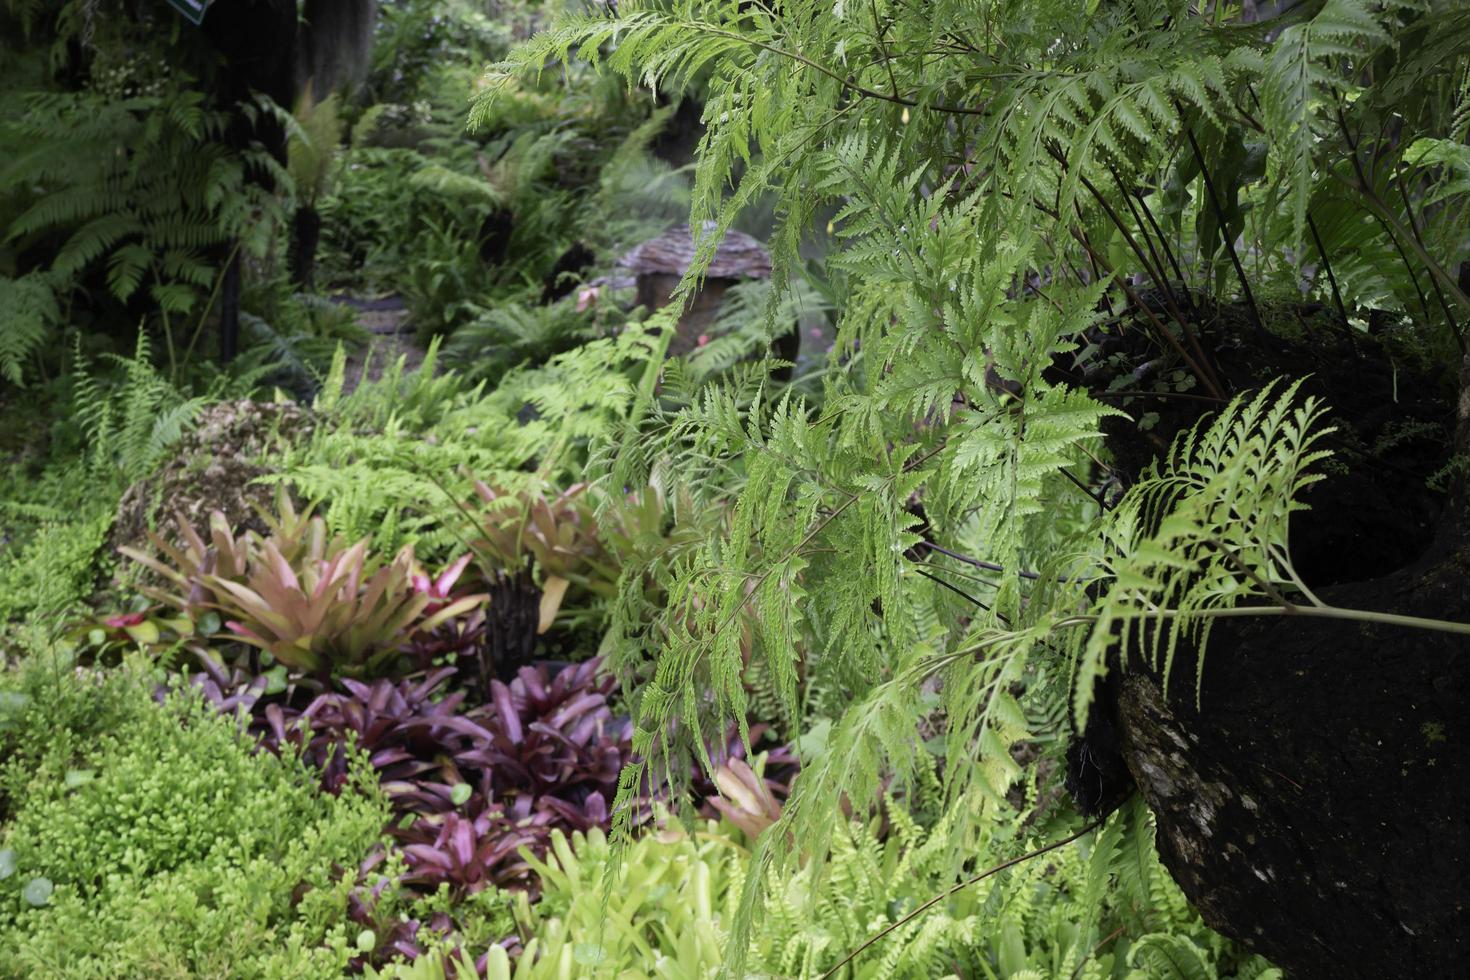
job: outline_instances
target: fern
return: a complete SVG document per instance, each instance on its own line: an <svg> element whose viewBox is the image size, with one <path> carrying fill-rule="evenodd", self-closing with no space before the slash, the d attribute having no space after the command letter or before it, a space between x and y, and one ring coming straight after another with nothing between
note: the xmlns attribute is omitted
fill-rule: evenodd
<svg viewBox="0 0 1470 980"><path fill-rule="evenodd" d="M10 543L0 554L0 625L32 618L50 628L76 610L95 590L99 575L97 556L112 525L114 513L109 501L92 500L81 504L79 510L48 514L23 543ZM85 478L73 472L73 478Z"/></svg>
<svg viewBox="0 0 1470 980"><path fill-rule="evenodd" d="M1112 585L1096 607L1096 619L1080 657L1075 709L1076 719L1084 721L1095 678L1106 670L1106 655L1114 648L1126 648L1144 622L1153 627L1146 644L1166 684L1181 641L1189 641L1203 653L1210 621L1202 612L1235 607L1253 599L1287 603L1286 593L1315 600L1292 568L1287 533L1290 514L1305 507L1298 501L1302 490L1323 478L1309 469L1329 453L1314 446L1329 430L1316 425L1324 410L1314 398L1295 404L1299 381L1273 400L1270 386L1250 400L1238 399L1206 427L1203 423L1178 438L1168 458L1145 475L1117 510L1103 532L1111 555L1103 568Z"/></svg>
<svg viewBox="0 0 1470 980"><path fill-rule="evenodd" d="M22 249L48 235L64 235L47 274L58 292L70 292L84 270L105 261L109 290L123 302L143 288L168 312L185 313L197 307L217 274L207 252L239 238L250 252L264 253L271 233L262 217L277 214L277 201L250 174L263 169L288 188L291 180L268 155L257 149L237 154L221 142L229 115L206 107L202 93L176 89L161 93L109 100L92 93L25 92L18 117L8 120L0 138L21 149L0 166L0 195L16 195L24 204L7 231L9 243Z"/></svg>
<svg viewBox="0 0 1470 980"><path fill-rule="evenodd" d="M1335 131L1349 72L1369 59L1376 49L1392 41L1392 31L1403 14L1423 7L1417 2L1380 4L1356 0L1328 0L1311 20L1287 28L1275 44L1262 80L1262 100L1267 124L1283 147L1282 176L1289 188L1288 196L1293 222L1293 241L1302 240L1313 182L1315 145L1318 139Z"/></svg>
<svg viewBox="0 0 1470 980"><path fill-rule="evenodd" d="M313 99L312 87L309 82L303 89L291 118L293 124L289 128L287 171L303 205L310 207L326 192L332 178L344 129L340 114L338 94L332 94L318 102Z"/></svg>
<svg viewBox="0 0 1470 980"><path fill-rule="evenodd" d="M94 479L124 486L151 474L165 459L170 448L178 441L209 396L186 397L152 366L147 333L140 330L133 358L105 355L121 372L115 383L98 379L83 358L78 344L74 353L73 378L74 413L88 446L86 464Z"/></svg>
<svg viewBox="0 0 1470 980"><path fill-rule="evenodd" d="M1454 40L1465 28L1455 4L1329 0L1260 24L1236 21L1228 4L1202 14L1184 3L998 5L942 0L927 4L620 0L616 10L564 15L488 71L471 122L556 62L583 61L635 85L666 92L705 87L705 124L689 204L700 252L681 289L695 290L723 232L758 202L773 212L774 295L791 293L812 228L830 220L827 268L842 313L819 397L778 385L764 368L705 354L729 369L705 375L696 359L669 364L590 449L594 476L612 487L661 480L690 509L725 514L726 530L656 567L666 598L650 626L641 570L623 579L625 620L606 644L636 716L635 759L620 783L620 825L647 780L679 779L701 755L705 732L746 716L748 675L783 716L826 726L809 740L788 810L758 845L731 940L736 973L773 868L818 867L846 833L838 801L870 807L887 787L919 786L926 757L917 732L931 712L942 720L945 799L999 807L1024 774L1009 753L1018 740L1055 741L1088 712L1096 679L1126 650L1172 675L1180 651L1202 658L1211 622L1226 616L1371 616L1321 605L1293 569L1285 530L1321 460L1321 406L1286 384L1237 399L1196 359L1182 310L1152 318L1150 336L1228 408L1181 439L1169 457L1120 500L1092 485L1106 464L1105 407L1058 372L1120 301L1135 307L1144 281L1162 291L1229 252L1232 289L1257 274L1279 295L1300 295L1306 255L1337 271L1344 306L1424 307L1426 271L1448 301L1461 302L1448 269L1465 257L1457 143L1466 66ZM1137 828L1109 832L1085 890L1116 886L1115 853L1138 854ZM1353 136L1393 125L1433 143L1358 146ZM1158 885L1137 867L1121 876L1136 904ZM1080 957L1037 972L1088 975ZM1393 205L1406 185L1420 208ZM1445 192L1426 208L1423 187Z"/></svg>
<svg viewBox="0 0 1470 980"><path fill-rule="evenodd" d="M592 335L593 329L586 318L573 312L567 304L530 307L514 302L478 310L475 318L457 329L450 340L447 353L457 361L469 364L467 375L494 385L510 368L541 363L575 346Z"/></svg>
<svg viewBox="0 0 1470 980"><path fill-rule="evenodd" d="M51 283L42 275L32 273L17 279L0 278L0 376L18 386L24 383L26 361L39 350L61 316Z"/></svg>

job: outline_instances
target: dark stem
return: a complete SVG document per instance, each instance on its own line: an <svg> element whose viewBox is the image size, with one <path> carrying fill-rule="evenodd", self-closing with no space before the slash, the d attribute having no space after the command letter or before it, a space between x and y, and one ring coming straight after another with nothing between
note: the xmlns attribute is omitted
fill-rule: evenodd
<svg viewBox="0 0 1470 980"><path fill-rule="evenodd" d="M1189 284L1178 260L1175 251L1170 247L1167 239L1142 194L1135 195L1138 205L1163 249L1176 278L1187 289ZM1185 295L1190 311L1194 313L1192 296L1186 291Z"/></svg>
<svg viewBox="0 0 1470 980"><path fill-rule="evenodd" d="M1100 508L1103 512L1107 512L1110 508L1102 496L1098 493L1094 491L1068 470L1064 468L1059 468L1059 472L1091 498Z"/></svg>
<svg viewBox="0 0 1470 980"><path fill-rule="evenodd" d="M996 563L984 561L959 553L949 550L930 541L926 541L925 546L940 553L980 569L1002 573L1006 571L1005 567ZM1036 573L1024 570L1015 573L1025 579L1036 580L1041 577Z"/></svg>
<svg viewBox="0 0 1470 980"><path fill-rule="evenodd" d="M221 296L220 333L220 345L219 356L221 364L229 364L238 352L240 278L239 251L237 246L230 254L224 272Z"/></svg>
<svg viewBox="0 0 1470 980"><path fill-rule="evenodd" d="M1387 227L1399 226L1400 234L1407 234L1430 278L1436 281L1436 285L1448 286L1456 301L1470 309L1470 295L1466 295L1444 269L1439 265L1417 237L1403 229L1402 223L1377 193L1375 187L1364 172L1358 152L1358 144L1352 140L1340 106L1336 114L1339 128L1350 151L1349 156L1352 162L1356 181L1348 181L1335 171L1327 171L1331 176L1358 193L1368 206L1368 210ZM1399 247L1398 236L1391 232L1390 236ZM1425 313L1428 320L1427 302Z"/></svg>
<svg viewBox="0 0 1470 980"><path fill-rule="evenodd" d="M899 89L885 42L886 32L886 27L880 24L878 12L876 6L876 0L870 0L870 5L874 22L875 36L880 53L890 81L892 92L896 98L899 94Z"/></svg>
<svg viewBox="0 0 1470 980"><path fill-rule="evenodd" d="M1072 980L1079 976L1086 964L1106 945L1116 939L1126 931L1126 926L1119 926L1115 930L1095 944L1086 956L1077 965L1070 976Z"/></svg>
<svg viewBox="0 0 1470 980"><path fill-rule="evenodd" d="M1072 843L1101 826L1103 819L1097 819L1067 837L987 869L939 893L862 943L822 976L821 980L830 980L866 949L954 894L1002 871Z"/></svg>
<svg viewBox="0 0 1470 980"><path fill-rule="evenodd" d="M1226 401L1224 391L1212 373L1185 348L1169 329L1147 305L1123 276L1118 276L1116 280L1132 306L1145 316L1153 325L1157 333L1184 361L1217 400ZM1105 260L1098 256L1084 233L1073 228L1073 234L1095 262L1105 268L1109 268ZM1186 327L1186 332L1192 336L1193 332Z"/></svg>
<svg viewBox="0 0 1470 980"><path fill-rule="evenodd" d="M1356 350L1356 343L1329 257L1321 238L1315 221L1309 213L1307 219L1307 224L1315 245L1322 259L1325 271L1328 277L1335 306L1338 310L1343 328Z"/></svg>
<svg viewBox="0 0 1470 980"><path fill-rule="evenodd" d="M1466 353L1466 347L1463 335L1437 279L1431 275L1430 282L1459 350L1462 355ZM1396 174L1396 183L1405 207L1409 229L1421 249L1427 250L1420 231L1415 213L1405 188L1402 174Z"/></svg>
<svg viewBox="0 0 1470 980"><path fill-rule="evenodd" d="M1185 128L1186 135L1202 175L1217 222L1222 240L1226 248L1250 309L1255 327L1259 332L1264 332L1264 323L1247 277L1234 246L1223 209L1204 158L1191 128Z"/></svg>
<svg viewBox="0 0 1470 980"><path fill-rule="evenodd" d="M1186 320L1183 310L1183 306L1173 288L1173 284L1165 273L1164 263L1154 245L1154 236L1150 234L1140 213L1135 204L1134 197L1124 186L1121 177L1110 164L1109 169L1138 230L1139 235L1148 251L1151 262L1151 273L1164 295L1166 303L1172 311L1178 311L1175 318L1182 323L1193 321L1193 316ZM1176 272L1176 278L1182 283L1184 277Z"/></svg>
<svg viewBox="0 0 1470 980"><path fill-rule="evenodd" d="M1160 288L1171 316L1178 322L1198 361L1190 364L1204 382L1218 393L1223 394L1223 389L1206 356L1191 325L1176 302L1162 269L1157 267L1138 244L1134 236L1113 207L1085 175L1079 172L1079 180L1094 198L1121 234L1142 265L1149 276ZM1054 148L1052 155L1065 167L1065 162ZM1127 201L1129 196L1120 184L1119 189Z"/></svg>
<svg viewBox="0 0 1470 980"><path fill-rule="evenodd" d="M986 611L991 611L991 606L976 598L952 584L919 568L913 568L916 573L946 588L982 609Z"/></svg>
<svg viewBox="0 0 1470 980"><path fill-rule="evenodd" d="M1418 278L1415 267L1391 227L1385 220L1369 209L1394 247L1409 276L1419 301L1424 322L1428 323L1431 318L1426 294Z"/></svg>

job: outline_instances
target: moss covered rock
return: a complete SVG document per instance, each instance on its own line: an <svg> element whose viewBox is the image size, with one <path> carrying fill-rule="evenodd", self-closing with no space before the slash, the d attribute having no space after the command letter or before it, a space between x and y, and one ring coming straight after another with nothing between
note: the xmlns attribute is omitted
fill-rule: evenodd
<svg viewBox="0 0 1470 980"><path fill-rule="evenodd" d="M172 460L151 476L132 485L122 497L109 542L110 549L125 546L148 548L148 530L154 530L167 540L177 540L179 515L198 529L206 525L211 511L223 511L237 533L244 529L267 530L256 513L256 506L269 507L275 492L272 486L253 481L274 471L266 460L273 450L309 434L314 424L309 412L295 404L242 400L211 405L200 413L192 430L180 440Z"/></svg>

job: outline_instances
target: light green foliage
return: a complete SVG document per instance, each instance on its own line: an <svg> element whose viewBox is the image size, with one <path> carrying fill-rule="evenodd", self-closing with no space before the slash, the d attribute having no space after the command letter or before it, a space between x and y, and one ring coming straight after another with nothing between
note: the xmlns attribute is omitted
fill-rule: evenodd
<svg viewBox="0 0 1470 980"><path fill-rule="evenodd" d="M70 612L92 593L111 557L97 555L112 525L118 500L131 482L149 475L166 457L209 396L189 397L173 385L152 365L146 332L140 332L133 357L105 354L103 367L87 363L76 346L73 357L70 400L61 403L70 415L60 432L70 431L78 446L61 448L40 472L18 472L0 493L0 517L8 522L12 537L0 555L0 624L39 613L51 620Z"/></svg>
<svg viewBox="0 0 1470 980"><path fill-rule="evenodd" d="M664 321L651 318L646 324L631 324L616 336L595 339L537 364L511 371L487 394L483 384L470 386L455 372L436 374L437 344L419 368L406 374L400 365L345 397L340 389L345 356L340 352L316 404L323 417L309 443L288 449L278 463L280 474L268 479L290 484L310 501L331 501L325 516L332 533L353 537L371 533L380 549L422 542L421 556L455 547L469 530L454 503L472 497L472 478L513 490L542 481L570 486L580 480L590 442L607 439L634 410L638 392L635 381L662 352L651 328ZM536 474L523 472L535 460Z"/></svg>
<svg viewBox="0 0 1470 980"><path fill-rule="evenodd" d="M272 462L271 482L288 484L310 503L330 502L324 513L330 532L353 540L371 534L377 547L391 550L415 542L422 554L454 548L459 539L440 522L451 506L430 475L452 481L468 493L468 481L458 474L463 470L490 473L517 468L534 454L537 443L518 440L512 416L482 411L484 388L468 385L456 371L439 371L437 341L418 368L408 372L401 358L374 381L365 381L349 394L342 393L347 352L339 347L314 406L320 417L309 441L284 448ZM473 415L483 426L463 421L467 415Z"/></svg>
<svg viewBox="0 0 1470 980"><path fill-rule="evenodd" d="M288 144L288 167L299 201L303 206L312 207L328 190L336 168L338 151L344 130L340 109L340 98L335 92L319 101L314 100L312 87L309 83L303 90L293 111L294 123Z"/></svg>
<svg viewBox="0 0 1470 980"><path fill-rule="evenodd" d="M463 84L458 89L459 98L451 98L452 82L464 82L466 64L489 53L506 51L515 29L524 29L525 19L535 14L534 7L512 2L496 8L494 17L488 16L481 5L470 0L408 0L383 7L379 12L366 94L378 105L448 101L449 106L432 105L455 123L463 105Z"/></svg>
<svg viewBox="0 0 1470 980"><path fill-rule="evenodd" d="M0 973L73 977L174 976L335 977L344 969L356 931L346 921L346 899L357 862L376 839L389 813L363 766L352 786L339 797L319 795L311 772L293 757L256 753L251 738L192 694L177 694L155 705L147 676L129 669L105 678L74 674L61 663L32 665L21 684L27 708L0 731L5 748L4 783L12 812L2 846L12 853L18 873L0 885ZM54 892L37 908L21 897L22 883L39 875L54 883Z"/></svg>
<svg viewBox="0 0 1470 980"><path fill-rule="evenodd" d="M25 543L0 553L0 623L24 619L33 612L55 617L64 614L94 590L98 578L97 553L104 543L115 516L110 506L91 506L63 517L50 515L38 525Z"/></svg>
<svg viewBox="0 0 1470 980"><path fill-rule="evenodd" d="M568 13L489 70L471 122L554 63L589 62L634 84L674 92L705 86L705 124L690 206L705 260L742 212L773 200L775 287L788 288L807 229L827 214L837 247L826 263L842 315L820 403L767 383L758 368L703 383L671 371L673 400L645 402L604 461L610 485L637 485L659 472L706 509L733 505L729 529L665 572L666 607L652 628L612 637L610 660L628 676L648 677L649 644L657 647L652 677L635 690L635 757L620 786L625 803L647 775L684 774L709 732L746 717L748 660L787 716L809 722L813 692L841 708L809 755L784 816L756 851L731 949L739 960L770 869L795 853L814 862L841 835L840 801L867 807L886 785L912 784L922 758L918 733L937 689L949 799L1000 798L1021 774L1009 748L1036 734L1055 739L1083 718L1121 622L1165 663L1184 637L1203 643L1210 616L1280 614L1290 602L1324 616L1284 553L1285 523L1315 461L1318 406L1272 395L1231 405L1119 503L1089 486L1106 472L1105 407L1060 371L1112 307L1136 305L1138 276L1160 291L1198 267L1220 300L1241 285L1229 252L1240 239L1256 284L1299 297L1308 249L1345 258L1349 303L1383 298L1420 316L1417 347L1449 350L1452 302L1462 320L1470 305L1446 270L1467 256L1463 232L1450 229L1467 196L1457 191L1421 216L1408 199L1421 180L1448 189L1459 157L1403 149L1420 137L1459 143L1467 22L1460 4L1341 1L1297 7L1281 21L1249 25L1229 20L1230 5L971 2L747 4L712 0L622 0L616 12ZM1229 395L1195 354L1192 327L1158 318L1150 335L1223 408ZM1404 124L1394 145L1376 144L1371 175L1353 135ZM1370 275L1351 251L1404 257ZM1139 964L1175 948L1163 939L1135 957ZM1320 268L1306 287L1327 296ZM699 261L682 288L699 285Z"/></svg>
<svg viewBox="0 0 1470 980"><path fill-rule="evenodd" d="M521 909L533 939L514 974L518 978L556 977L570 964L574 975L619 976L630 969L635 976L667 977L698 976L719 962L724 939L718 917L731 882L737 880L744 850L708 822L686 834L675 831L642 838L631 846L617 882L610 893L603 890L603 873L612 851L602 833L574 834L570 842L557 831L547 860L536 865L544 886L541 902Z"/></svg>
<svg viewBox="0 0 1470 980"><path fill-rule="evenodd" d="M1206 613L1264 599L1286 604L1285 591L1298 601L1313 597L1293 570L1287 533L1290 514L1307 508L1299 500L1302 490L1323 478L1307 469L1330 455L1314 445L1331 430L1319 424L1324 409L1314 398L1296 402L1296 384L1277 397L1269 386L1252 400L1237 399L1213 421L1181 435L1167 457L1148 471L1101 529L1109 554L1106 576L1112 584L1100 601L1079 667L1077 718L1083 718L1094 687L1090 680L1104 672L1109 651L1130 648L1130 640L1145 622L1154 630L1147 647L1166 682L1181 640L1202 652L1210 623Z"/></svg>
<svg viewBox="0 0 1470 980"><path fill-rule="evenodd" d="M428 161L413 150L355 146L344 154L333 190L317 204L323 220L321 255L322 271L335 281L393 282L391 277L409 263L414 246L417 222L445 214L431 193L415 187L411 176Z"/></svg>
<svg viewBox="0 0 1470 980"><path fill-rule="evenodd" d="M94 479L119 482L119 492L128 484L150 474L164 459L169 447L177 441L207 399L203 397L188 398L153 367L147 332L139 331L134 357L106 356L121 373L116 382L98 376L85 364L78 347L73 370L74 416L88 448L86 462Z"/></svg>
<svg viewBox="0 0 1470 980"><path fill-rule="evenodd" d="M1094 980L1173 980L1177 977L1279 980L1279 973L1206 930L1158 863L1147 813L1136 803L1100 836L960 890L902 924L835 973L840 980L927 980L947 976L1012 978L1076 976ZM740 900L747 853L723 826L711 822L646 835L629 844L619 861L602 833L554 835L551 852L536 865L544 889L540 903L517 902L516 919L530 939L517 962L490 951L491 980L581 977L664 980L703 980L717 976ZM891 800L886 838L878 837L872 824L843 823L829 862L772 882L760 930L748 953L746 976L812 979L824 976L863 942L953 886L947 835L959 830L977 869L998 863L1025 842L1013 815L982 828L957 808L927 833ZM453 958L439 972L386 974L395 976L456 977ZM611 867L615 876L609 889L603 875Z"/></svg>
<svg viewBox="0 0 1470 980"><path fill-rule="evenodd" d="M75 656L64 644L46 643L0 679L0 766L0 794L5 804L0 813L8 823L20 802L27 798L31 783L62 779L66 770L76 767L104 734L136 723L142 713L152 707L141 693L140 678L105 684L95 683L96 677L78 671Z"/></svg>

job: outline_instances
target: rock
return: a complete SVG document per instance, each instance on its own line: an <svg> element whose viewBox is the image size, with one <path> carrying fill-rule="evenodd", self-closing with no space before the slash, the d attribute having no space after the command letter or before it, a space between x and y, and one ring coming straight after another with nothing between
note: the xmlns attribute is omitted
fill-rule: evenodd
<svg viewBox="0 0 1470 980"><path fill-rule="evenodd" d="M1111 672L1098 709L1116 717L1120 756L1155 817L1162 860L1207 924L1264 956L1298 980L1462 976L1470 946L1470 738L1470 639L1461 634L1375 622L1285 616L1216 624L1200 678L1192 651L1180 651L1167 693L1155 668ZM1345 575L1316 593L1326 605L1462 623L1470 620L1470 484L1453 488L1425 554L1396 568L1380 557L1374 545L1336 544L1339 564L1371 571ZM1311 536L1311 521L1338 520L1367 497L1355 483L1339 488L1330 479L1314 487L1313 509L1297 516ZM1470 451L1470 365L1465 361L1454 450ZM1359 469L1366 477L1393 480L1391 469Z"/></svg>
<svg viewBox="0 0 1470 980"><path fill-rule="evenodd" d="M204 409L177 445L173 459L153 475L130 486L122 498L108 544L110 554L123 545L151 551L147 532L152 528L168 541L178 540L177 513L181 512L196 529L204 528L213 510L223 511L237 533L247 528L263 532L267 529L255 512L255 506L271 507L276 489L252 481L273 471L261 459L271 450L309 434L314 424L306 410L293 403L272 403L243 400L212 405Z"/></svg>

